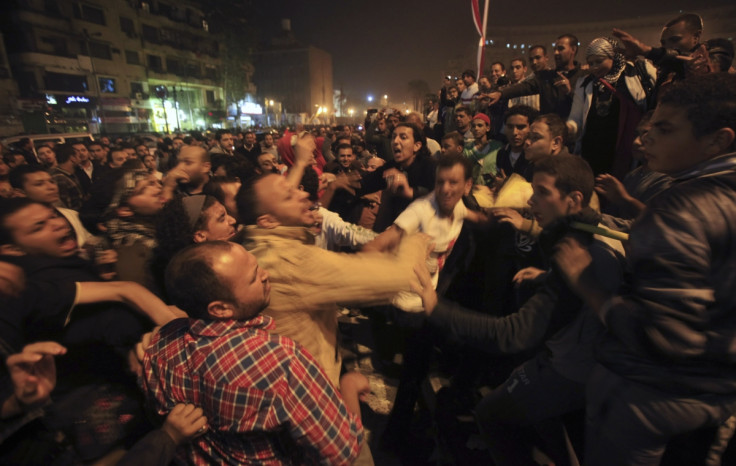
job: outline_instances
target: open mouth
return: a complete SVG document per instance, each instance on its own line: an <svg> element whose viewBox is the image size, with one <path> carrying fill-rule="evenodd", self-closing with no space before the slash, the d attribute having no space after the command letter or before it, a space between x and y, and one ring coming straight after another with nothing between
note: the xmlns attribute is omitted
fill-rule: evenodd
<svg viewBox="0 0 736 466"><path fill-rule="evenodd" d="M77 249L77 244L75 235L73 231L69 229L69 232L62 237L58 239L58 243L61 249L65 251L72 251Z"/></svg>

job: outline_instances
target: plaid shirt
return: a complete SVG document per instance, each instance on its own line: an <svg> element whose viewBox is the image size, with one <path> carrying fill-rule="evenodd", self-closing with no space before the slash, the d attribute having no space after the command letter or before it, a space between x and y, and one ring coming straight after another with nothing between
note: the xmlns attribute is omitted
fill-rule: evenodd
<svg viewBox="0 0 736 466"><path fill-rule="evenodd" d="M349 464L357 457L363 435L361 421L348 411L340 396L311 356L299 345L287 338L274 335L268 332L273 326L271 318L260 316L249 320L209 321L179 318L161 329L146 352L142 385L159 414L165 415L178 403L192 403L202 408L210 426L209 431L178 450L178 461L190 464Z"/></svg>
<svg viewBox="0 0 736 466"><path fill-rule="evenodd" d="M84 198L84 194L78 179L74 173L69 173L58 167L56 167L50 172L59 189L60 200L64 207L77 211L81 209Z"/></svg>

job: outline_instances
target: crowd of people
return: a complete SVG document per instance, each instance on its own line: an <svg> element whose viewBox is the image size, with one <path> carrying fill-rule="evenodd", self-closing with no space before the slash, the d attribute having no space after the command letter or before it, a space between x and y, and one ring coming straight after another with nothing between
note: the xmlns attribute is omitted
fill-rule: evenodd
<svg viewBox="0 0 736 466"><path fill-rule="evenodd" d="M449 77L425 113L369 110L364 125L284 129L257 137L255 132L224 129L209 133L163 135L153 145L133 135L35 147L28 141L4 150L0 165L0 342L4 362L0 384L0 464L78 464L103 460L108 464L374 464L361 419L361 399L372 389L366 376L343 366L338 316L342 307L357 308L371 319L377 363L389 364L397 351L403 354L398 392L380 445L384 449L414 453L412 425L422 385L431 370L442 370L451 382L438 393L434 415L439 437L455 428L460 414L472 413L486 450L496 465L536 464L540 456L557 465L717 464L734 454L728 447L736 424L736 294L736 76L732 72L733 46L728 40L706 40L698 15L683 14L664 25L660 46L650 46L620 29L583 47L572 33L557 36L551 64L546 46L536 45L508 65L493 62L486 77L467 69L457 81ZM577 424L585 439L567 434Z"/></svg>

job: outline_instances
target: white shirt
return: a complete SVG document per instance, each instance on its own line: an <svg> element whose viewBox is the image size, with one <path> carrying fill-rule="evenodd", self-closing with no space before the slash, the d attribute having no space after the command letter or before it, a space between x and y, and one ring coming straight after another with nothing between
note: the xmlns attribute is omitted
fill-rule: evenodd
<svg viewBox="0 0 736 466"><path fill-rule="evenodd" d="M408 234L419 232L427 234L433 238L434 248L428 259L428 267L432 277L433 287L437 286L439 274L457 239L462 228L463 222L467 215L467 210L461 199L455 206L452 215L448 217L441 216L434 191L428 195L414 201L398 216L394 223ZM423 309L420 297L414 293L402 292L394 300L394 305L406 311L413 312L419 312Z"/></svg>

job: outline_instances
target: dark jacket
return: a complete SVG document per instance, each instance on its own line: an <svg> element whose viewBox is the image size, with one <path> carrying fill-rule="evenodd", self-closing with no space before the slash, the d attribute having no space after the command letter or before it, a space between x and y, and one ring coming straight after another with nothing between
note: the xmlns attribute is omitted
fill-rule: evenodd
<svg viewBox="0 0 736 466"><path fill-rule="evenodd" d="M603 328L593 312L583 306L581 302L565 284L556 270L551 268L533 296L516 312L504 317L497 317L468 310L448 301L440 301L429 317L430 322L446 330L456 338L491 353L517 353L536 348L544 342L550 362L560 374L571 380L584 383L594 364L592 345L602 332ZM587 208L583 213L561 220L544 231L540 237L540 244L548 257L553 253L554 247L562 237L572 235L585 243L590 243L589 249L594 258L594 273L610 292L617 290L622 272L623 257L602 242L593 240L591 235L570 229L568 224L573 220L596 225L600 217L591 210Z"/></svg>
<svg viewBox="0 0 736 466"><path fill-rule="evenodd" d="M673 176L672 186L651 199L645 212L633 225L629 241L628 256L632 271L631 292L611 299L600 313L610 331L601 343L597 357L602 364L621 376L677 394L736 394L736 266L736 246L736 152L707 161L686 172Z"/></svg>
<svg viewBox="0 0 736 466"><path fill-rule="evenodd" d="M576 63L575 69L563 72L570 82L571 86L571 91L568 95L561 91L559 86L555 86L554 82L558 79L557 70L542 70L535 73L533 78L524 80L516 84L501 89L502 99L507 99L529 95L540 94L540 111L542 114L553 113L557 114L564 120L566 120L571 110L572 102L575 86L578 79L586 74L586 70L581 70L578 64Z"/></svg>
<svg viewBox="0 0 736 466"><path fill-rule="evenodd" d="M407 199L399 194L395 195L386 190L383 194L382 200L374 227L374 231L380 232L392 224L396 218L413 200L428 194L434 189L436 170L436 165L433 158L425 154L418 154L412 164L405 168L400 166L393 160L380 167L376 171L366 174L361 181L361 188L358 194L359 196L381 190L385 190L387 186L383 176L386 169L395 168L405 173L409 185L414 190L413 199Z"/></svg>

